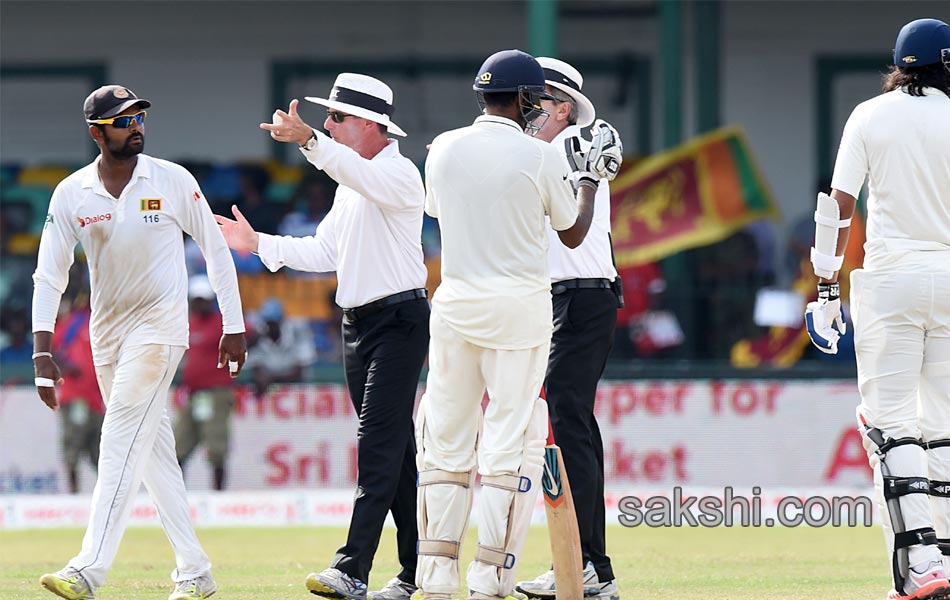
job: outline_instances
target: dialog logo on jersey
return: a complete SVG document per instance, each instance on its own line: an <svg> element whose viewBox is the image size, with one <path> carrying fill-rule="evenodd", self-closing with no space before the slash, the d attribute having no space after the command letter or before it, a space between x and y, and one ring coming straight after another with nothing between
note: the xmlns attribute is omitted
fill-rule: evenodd
<svg viewBox="0 0 950 600"><path fill-rule="evenodd" d="M161 198L141 198L140 201L140 211L144 212L148 212L161 211Z"/></svg>
<svg viewBox="0 0 950 600"><path fill-rule="evenodd" d="M94 224L103 221L111 221L112 217L112 213L105 213L105 214L83 217L77 217L77 221L78 221L81 228L87 225Z"/></svg>

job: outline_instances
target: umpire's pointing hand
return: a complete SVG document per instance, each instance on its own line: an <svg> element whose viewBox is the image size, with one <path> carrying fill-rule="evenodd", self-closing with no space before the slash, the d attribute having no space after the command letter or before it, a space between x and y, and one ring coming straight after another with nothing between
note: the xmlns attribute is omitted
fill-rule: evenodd
<svg viewBox="0 0 950 600"><path fill-rule="evenodd" d="M298 99L290 101L289 112L285 112L279 109L274 112L274 123L261 123L259 128L269 131L274 140L287 143L295 143L303 146L313 135L313 129L302 120L297 112Z"/></svg>
<svg viewBox="0 0 950 600"><path fill-rule="evenodd" d="M214 215L215 220L219 225L226 242L230 248L240 252L257 252L259 243L259 234L255 231L236 205L232 205L232 212L236 220L232 220L220 215Z"/></svg>

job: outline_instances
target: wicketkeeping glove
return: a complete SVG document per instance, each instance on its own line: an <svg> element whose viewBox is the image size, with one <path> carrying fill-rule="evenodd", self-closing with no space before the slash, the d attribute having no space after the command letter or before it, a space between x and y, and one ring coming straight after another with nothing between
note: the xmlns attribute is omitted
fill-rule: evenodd
<svg viewBox="0 0 950 600"><path fill-rule="evenodd" d="M577 176L577 186L586 185L596 190L598 183L598 177L588 169L587 158L588 153L583 152L580 138L576 136L564 139L565 152L568 163Z"/></svg>
<svg viewBox="0 0 950 600"><path fill-rule="evenodd" d="M622 142L615 128L605 121L598 119L594 123L591 129L592 135L592 144L587 156L587 169L599 178L609 181L613 180L619 171L623 158Z"/></svg>
<svg viewBox="0 0 950 600"><path fill-rule="evenodd" d="M818 301L808 303L806 307L805 316L806 329L813 344L821 351L827 354L836 354L838 339L846 333L846 323L841 309L839 283L820 284L818 286Z"/></svg>

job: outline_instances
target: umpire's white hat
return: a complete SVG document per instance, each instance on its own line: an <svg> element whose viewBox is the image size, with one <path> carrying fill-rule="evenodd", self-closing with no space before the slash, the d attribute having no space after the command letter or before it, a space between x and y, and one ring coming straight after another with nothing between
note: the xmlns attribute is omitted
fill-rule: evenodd
<svg viewBox="0 0 950 600"><path fill-rule="evenodd" d="M305 97L306 100L318 104L352 115L370 120L384 125L390 133L401 136L406 136L405 132L392 122L390 118L393 112L393 93L390 87L378 79L366 75L349 73L342 73L337 76L328 99L313 97Z"/></svg>
<svg viewBox="0 0 950 600"><path fill-rule="evenodd" d="M577 125L581 127L588 127L594 122L596 114L593 104L581 91L583 84L583 78L578 70L566 62L557 59L546 57L536 58L545 73L545 79L547 84L565 93L573 99L577 108Z"/></svg>

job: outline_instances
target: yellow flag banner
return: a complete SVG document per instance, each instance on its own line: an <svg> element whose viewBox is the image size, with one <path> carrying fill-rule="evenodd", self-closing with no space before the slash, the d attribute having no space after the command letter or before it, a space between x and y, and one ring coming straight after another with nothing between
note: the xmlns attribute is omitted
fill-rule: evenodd
<svg viewBox="0 0 950 600"><path fill-rule="evenodd" d="M676 148L624 167L611 187L612 236L617 265L622 268L655 261L683 250L717 242L749 223L765 217L778 218L778 213L774 200L750 151L747 140L739 127L728 127L696 138Z"/></svg>

